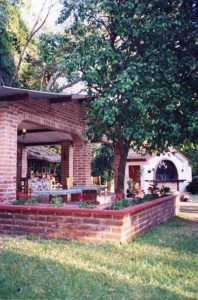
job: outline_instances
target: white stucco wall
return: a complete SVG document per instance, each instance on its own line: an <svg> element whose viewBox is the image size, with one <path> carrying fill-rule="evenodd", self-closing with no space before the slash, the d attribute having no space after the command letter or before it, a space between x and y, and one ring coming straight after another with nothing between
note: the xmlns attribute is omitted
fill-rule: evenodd
<svg viewBox="0 0 198 300"><path fill-rule="evenodd" d="M184 180L183 182L179 182L179 190L180 192L184 192L187 184L192 180L192 168L189 164L187 159L182 155L179 153L172 154L170 153L166 153L168 154L157 156L150 157L148 158L147 156L147 161L127 162L125 172L125 191L126 191L128 187L127 182L129 178L129 172L128 174L129 166L132 165L140 165L141 177L141 185L142 191L143 189L146 194L148 191L149 184L153 183L148 181L153 180L155 179L155 172L158 165L162 160L169 160L173 162L177 170L178 174L178 179L180 180ZM170 188L175 189L176 184L173 184ZM132 158L131 154L129 158Z"/></svg>

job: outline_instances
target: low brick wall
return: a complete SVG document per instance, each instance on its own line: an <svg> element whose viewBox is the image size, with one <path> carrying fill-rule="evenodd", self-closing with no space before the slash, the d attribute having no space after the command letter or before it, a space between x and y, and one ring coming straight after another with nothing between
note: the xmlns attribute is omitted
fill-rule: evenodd
<svg viewBox="0 0 198 300"><path fill-rule="evenodd" d="M118 242L122 243L130 240L134 237L143 233L151 227L158 224L162 223L175 216L175 209L176 195L170 195L165 197L142 204L116 211L109 210L77 209L30 206L26 206L0 205L0 233L11 234L18 234L25 235L36 234L43 238L56 238L68 240L77 240L85 242L103 243L106 242Z"/></svg>

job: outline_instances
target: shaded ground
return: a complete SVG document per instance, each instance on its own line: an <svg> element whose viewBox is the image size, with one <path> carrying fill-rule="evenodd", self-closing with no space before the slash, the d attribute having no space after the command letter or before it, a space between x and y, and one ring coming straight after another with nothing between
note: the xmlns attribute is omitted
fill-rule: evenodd
<svg viewBox="0 0 198 300"><path fill-rule="evenodd" d="M190 199L191 202L180 202L180 213L183 217L193 221L196 222L198 222L198 195L192 195Z"/></svg>

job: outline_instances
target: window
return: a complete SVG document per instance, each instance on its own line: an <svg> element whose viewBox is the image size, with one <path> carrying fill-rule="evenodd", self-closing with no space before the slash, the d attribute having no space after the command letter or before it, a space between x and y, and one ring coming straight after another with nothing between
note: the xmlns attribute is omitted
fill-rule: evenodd
<svg viewBox="0 0 198 300"><path fill-rule="evenodd" d="M178 178L177 170L173 162L172 162L168 160L162 160L158 166L157 168L156 175L156 180L167 180L165 181L173 180L177 180Z"/></svg>

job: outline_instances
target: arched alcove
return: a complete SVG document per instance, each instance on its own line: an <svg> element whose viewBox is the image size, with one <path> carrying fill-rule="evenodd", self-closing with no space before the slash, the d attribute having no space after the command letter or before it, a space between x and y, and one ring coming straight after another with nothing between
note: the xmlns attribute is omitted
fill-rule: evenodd
<svg viewBox="0 0 198 300"><path fill-rule="evenodd" d="M167 181L178 180L178 173L175 165L172 161L168 160L162 160L157 167L155 176L155 180L160 181Z"/></svg>

